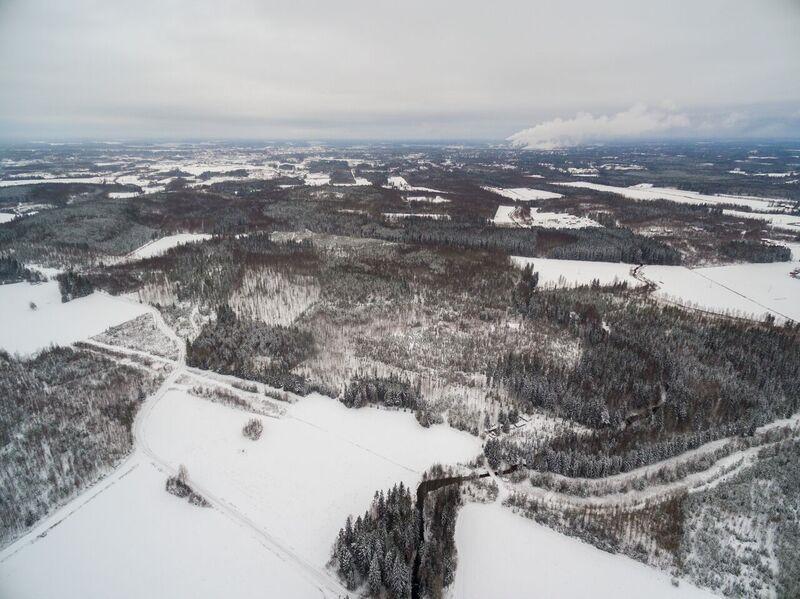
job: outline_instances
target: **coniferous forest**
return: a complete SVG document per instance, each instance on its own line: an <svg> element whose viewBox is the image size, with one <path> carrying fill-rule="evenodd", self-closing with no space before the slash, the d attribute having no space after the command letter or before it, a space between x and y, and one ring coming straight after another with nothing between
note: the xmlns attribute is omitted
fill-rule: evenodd
<svg viewBox="0 0 800 599"><path fill-rule="evenodd" d="M667 161L660 147L617 148L614 160L599 148L541 155L488 147L331 148L328 156L307 148L213 150L229 157L222 165L199 149L195 164L184 164L183 150L160 148L129 162L105 182L0 186L0 209L14 215L0 226L0 283L21 323L58 312L63 321L98 302L90 321L123 306L137 317L76 337L69 347L43 345L27 355L0 352L0 487L0 544L7 545L126 462L148 454L138 475L155 467L161 499L216 508L203 513L256 523L281 559L309 567L291 526L268 521L275 504L294 509L319 497L285 499L286 487L314 489L316 460L360 465L328 485L338 536L321 540L331 562L314 565L311 577L345 594L398 599L448 596L458 584L457 522L478 502L519 515L731 597L794 597L797 567L796 446L800 405L800 328L783 293L796 279L796 232L776 225L796 218L798 195L789 184L730 173L746 160L739 146L676 147ZM623 194L655 193L657 187L692 195L688 204L656 197L639 201ZM451 446L465 455L441 468L426 458ZM153 426L158 443L140 437L149 418L180 422L181 427ZM74 172L114 161L88 151ZM713 289L718 306L694 301L700 287ZM572 185L583 171L593 175L599 189ZM26 166L5 167L12 177L38 176ZM771 200L760 213L748 207L769 192ZM216 450L229 461L211 477ZM228 476L233 499L213 485ZM785 148L775 148L776 160L789 169ZM47 158L74 164L57 148ZM370 498L370 502L354 511L352 497ZM183 454L156 459L163 448ZM398 469L378 483L375 472ZM714 173L697 176L696 162ZM732 539L737 550L717 549ZM295 448L276 453L274 443Z"/></svg>

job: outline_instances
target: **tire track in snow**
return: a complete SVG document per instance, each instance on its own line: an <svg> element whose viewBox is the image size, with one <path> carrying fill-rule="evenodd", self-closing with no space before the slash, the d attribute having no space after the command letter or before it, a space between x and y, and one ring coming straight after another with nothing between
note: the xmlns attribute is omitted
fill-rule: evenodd
<svg viewBox="0 0 800 599"><path fill-rule="evenodd" d="M296 416L289 414L287 417L319 430L331 436L347 443L381 459L396 466L418 475L422 475L422 472L416 470L366 447L341 435L335 433L316 424Z"/></svg>
<svg viewBox="0 0 800 599"><path fill-rule="evenodd" d="M264 547L285 562L295 567L301 575L318 589L322 597L349 597L348 591L323 570L315 566L299 555L265 530L231 503L192 480L193 487L211 503L214 508L234 522L250 531ZM146 401L137 414L133 428L134 441L141 451L165 471L173 475L177 474L177 469L164 459L157 455L148 442L145 432L147 421L151 415L154 407L166 394L183 374L188 374L185 363L185 345L178 342L179 352L178 364L152 397ZM159 312L155 320L168 330ZM177 338L170 329L170 337ZM203 376L192 373L197 379Z"/></svg>
<svg viewBox="0 0 800 599"><path fill-rule="evenodd" d="M36 526L27 533L15 540L0 552L0 565L27 547L46 537L49 532L123 479L136 469L139 465L135 458L135 453L126 458L109 474L103 477L72 500L45 518Z"/></svg>
<svg viewBox="0 0 800 599"><path fill-rule="evenodd" d="M143 455L151 461L153 466L166 473L177 474L177 469L155 453L149 445L145 433L147 422L155 406L177 382L181 376L189 373L185 363L185 344L166 323L158 310L151 306L144 304L153 317L158 328L177 345L179 358L175 361L140 351L94 343L98 349L109 349L173 364L173 369L155 392L144 401L137 412L132 428L134 450L115 470L48 517L39 525L7 546L0 554L1 564L30 545L45 537L49 531L78 511L137 468ZM228 501L198 484L193 479L192 484L211 504L213 508L241 527L247 529L262 546L285 563L295 568L301 576L315 587L323 598L333 598L350 597L350 593L330 575L293 551ZM219 384L213 378L192 372L191 376ZM133 299L111 296L120 301L139 304Z"/></svg>

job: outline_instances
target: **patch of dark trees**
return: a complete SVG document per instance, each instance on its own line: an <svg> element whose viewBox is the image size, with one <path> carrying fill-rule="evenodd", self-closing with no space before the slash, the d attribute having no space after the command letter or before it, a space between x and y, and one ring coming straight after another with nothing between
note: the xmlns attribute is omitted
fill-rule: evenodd
<svg viewBox="0 0 800 599"><path fill-rule="evenodd" d="M95 285L113 294L123 293L135 290L145 283L161 281L166 277L173 284L178 300L191 301L213 306L226 302L248 269L288 267L295 272L304 273L313 269L318 261L317 255L309 241L273 242L267 232L239 237L214 237L201 243L184 244L170 249L165 254L139 261L111 266L92 272L91 278Z"/></svg>
<svg viewBox="0 0 800 599"><path fill-rule="evenodd" d="M45 276L38 272L27 268L13 256L0 256L0 284L15 283L23 281L34 282L41 282L47 280Z"/></svg>
<svg viewBox="0 0 800 599"><path fill-rule="evenodd" d="M108 254L123 255L151 240L157 235L156 229L145 226L136 221L136 209L131 200L110 200L105 197L97 198L93 196L61 207L41 211L37 214L14 220L0 228L0 251L11 247L21 260L55 264L90 265Z"/></svg>
<svg viewBox="0 0 800 599"><path fill-rule="evenodd" d="M131 217L135 222L164 231L186 231L205 232L215 234L230 234L266 230L270 228L271 220L263 214L259 202L243 198L234 193L221 193L211 189L199 189L186 186L186 180L177 179L163 193L151 194L137 198L130 204L133 210Z"/></svg>
<svg viewBox="0 0 800 599"><path fill-rule="evenodd" d="M94 285L90 279L71 270L63 273L59 273L56 277L58 282L61 295L61 301L66 302L89 295L94 292Z"/></svg>
<svg viewBox="0 0 800 599"><path fill-rule="evenodd" d="M188 472L185 466L181 465L177 474L168 477L165 484L165 490L169 493L179 498L185 498L191 504L200 507L210 507L209 502L201 495L194 490L188 479Z"/></svg>
<svg viewBox="0 0 800 599"><path fill-rule="evenodd" d="M380 213L350 214L338 213L336 204L314 204L322 209L313 211L307 210L307 202L279 201L265 208L270 216L293 231L307 229L320 233L380 239L419 245L502 251L507 254L533 257L543 255L581 260L624 262L635 264L680 264L680 253L660 241L643 236L623 228L612 229L598 228L574 229L537 229L496 227L487 224L485 218L467 217L451 213L452 220L440 220L417 218L388 221ZM349 191L353 194L366 192ZM368 193L377 193L372 188ZM564 254L554 254L557 250Z"/></svg>
<svg viewBox="0 0 800 599"><path fill-rule="evenodd" d="M419 509L409 488L400 483L387 492L377 491L369 509L355 520L349 517L333 545L331 564L348 590L360 589L365 596L392 599L406 599L412 597L442 597L443 589L454 581L457 560L454 536L457 513L462 502L458 485L450 485L428 493L424 496L424 505ZM413 580L415 570L417 578Z"/></svg>
<svg viewBox="0 0 800 599"><path fill-rule="evenodd" d="M341 402L350 408L357 408L368 405L381 405L389 407L415 410L420 403L421 397L419 385L414 385L394 375L387 377L357 377L353 379L346 385L340 398Z"/></svg>
<svg viewBox="0 0 800 599"><path fill-rule="evenodd" d="M653 264L676 265L681 263L681 257L678 251L660 241L633 233L630 229L620 228L586 228L575 231L576 241L572 243L551 249L546 255L551 258L591 261L620 262L635 264Z"/></svg>
<svg viewBox="0 0 800 599"><path fill-rule="evenodd" d="M45 204L58 207L63 207L76 201L84 201L91 198L101 198L108 192L121 192L138 190L138 187L115 184L69 183L52 183L43 178L40 183L35 183L5 187L0 190L0 205L13 206L20 202L27 202L39 204Z"/></svg>
<svg viewBox="0 0 800 599"><path fill-rule="evenodd" d="M238 316L226 303L217 307L217 317L214 322L206 324L192 343L187 341L186 358L188 365L246 379L257 380L272 386L303 395L311 390L304 378L292 373L292 369L315 352L312 335L293 326L270 325Z"/></svg>
<svg viewBox="0 0 800 599"><path fill-rule="evenodd" d="M789 248L784 246L763 243L759 241L751 240L733 240L725 243L721 246L720 251L726 257L732 260L756 263L785 262L791 260L791 252Z"/></svg>
<svg viewBox="0 0 800 599"><path fill-rule="evenodd" d="M800 326L791 322L778 326L702 315L645 300L620 288L537 289L535 274L527 270L513 293L514 308L527 318L559 326L581 342L582 352L576 365L546 361L538 355L512 353L499 357L487 373L491 384L507 388L522 410L542 409L589 427L595 434L580 437L568 433L546 444L515 447L501 441L488 443L487 457L496 465L498 460L572 476L597 477L624 471L657 461L720 437L751 433L756 427L800 410Z"/></svg>
<svg viewBox="0 0 800 599"><path fill-rule="evenodd" d="M54 346L29 359L18 359L0 351L0 440L0 489L0 546L31 526L41 517L94 482L130 451L132 446L131 426L137 409L146 394L155 388L155 381L137 369L122 365L89 352Z"/></svg>
<svg viewBox="0 0 800 599"><path fill-rule="evenodd" d="M222 176L229 177L247 177L250 172L245 169L235 169L230 171L205 171L198 176L198 179L205 181L214 177ZM191 174L185 174L180 176L191 177Z"/></svg>
<svg viewBox="0 0 800 599"><path fill-rule="evenodd" d="M662 242L636 234L628 229L587 228L583 229L551 230L500 228L460 222L439 221L428 219L408 219L400 229L387 229L391 232L384 237L401 242L500 250L510 254L533 257L544 255L553 258L595 261L624 262L634 264L679 264L681 259L678 252Z"/></svg>

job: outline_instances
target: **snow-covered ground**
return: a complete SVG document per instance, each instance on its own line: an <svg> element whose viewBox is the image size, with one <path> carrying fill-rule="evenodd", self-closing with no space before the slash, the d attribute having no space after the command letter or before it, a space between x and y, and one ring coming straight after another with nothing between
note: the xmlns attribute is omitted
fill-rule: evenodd
<svg viewBox="0 0 800 599"><path fill-rule="evenodd" d="M100 176L65 178L48 176L38 179L16 179L0 180L0 187L7 187L21 185L29 185L47 183L74 183L97 184L101 184L106 182L110 183L114 179Z"/></svg>
<svg viewBox="0 0 800 599"><path fill-rule="evenodd" d="M322 173L307 173L304 178L305 185L312 186L321 186L326 185L330 183L330 175Z"/></svg>
<svg viewBox="0 0 800 599"><path fill-rule="evenodd" d="M556 228L560 229L569 228L601 227L599 223L590 218L577 216L565 213L543 212L538 208L532 207L525 209L519 206L498 206L498 208L492 221L495 226Z"/></svg>
<svg viewBox="0 0 800 599"><path fill-rule="evenodd" d="M765 221L769 226L792 231L800 232L800 216L789 214L770 214L724 209L722 213L735 217L753 219Z"/></svg>
<svg viewBox="0 0 800 599"><path fill-rule="evenodd" d="M580 167L570 167L566 169L570 175L577 176L587 176L594 177L598 176L598 169L591 167L584 168Z"/></svg>
<svg viewBox="0 0 800 599"><path fill-rule="evenodd" d="M618 282L626 281L630 286L636 286L640 284L631 274L633 266L629 264L606 262L595 262L572 260L564 260L541 258L535 258L511 256L512 263L520 268L524 268L526 264L531 264L534 271L539 273L539 285L545 285L549 284L562 286L591 284L594 279L598 280L601 285L609 285Z"/></svg>
<svg viewBox="0 0 800 599"><path fill-rule="evenodd" d="M163 237L148 243L130 253L127 257L128 260L139 260L164 254L170 249L179 245L211 239L211 235L198 233L182 233Z"/></svg>
<svg viewBox="0 0 800 599"><path fill-rule="evenodd" d="M659 286L655 293L656 297L687 306L722 313L728 312L733 314L761 319L769 312L779 319L790 319L800 322L800 280L789 275L800 266L795 253L795 261L760 264L749 263L691 269L681 266L650 265L642 267L640 275ZM534 271L539 273L541 285L548 284L560 285L589 284L596 278L603 285L624 281L633 287L642 283L631 275L633 266L625 263L596 262L512 256L512 263L521 268L532 263Z"/></svg>
<svg viewBox="0 0 800 599"><path fill-rule="evenodd" d="M0 596L18 599L80 598L85 599L158 599L231 597L236 599L271 597L303 598L320 596L318 589L297 570L265 548L251 531L232 522L216 509L195 507L164 491L166 476L142 455L136 455L121 471L88 491L36 528L47 534L43 537L32 536L31 542L12 546L0 555Z"/></svg>
<svg viewBox="0 0 800 599"><path fill-rule="evenodd" d="M91 341L106 346L120 347L139 352L144 355L162 357L176 361L179 357L179 347L166 335L158 325L153 313L147 313L115 327L111 327L102 333L91 338Z"/></svg>
<svg viewBox="0 0 800 599"><path fill-rule="evenodd" d="M150 449L173 466L185 463L192 478L238 509L259 526L317 567L323 567L329 557L330 546L348 514L360 515L368 506L376 489L386 489L399 482L415 486L423 471L435 462L452 463L471 459L480 452L480 440L442 425L425 429L419 426L412 414L371 408L349 410L336 400L312 395L288 407L288 417L277 419L262 418L264 430L261 440L253 442L243 437L241 431L250 414L196 398L180 390L170 390L154 408L143 431Z"/></svg>
<svg viewBox="0 0 800 599"><path fill-rule="evenodd" d="M518 208L517 206L507 206L499 205L492 221L496 226L525 226L519 223L514 219L514 215Z"/></svg>
<svg viewBox="0 0 800 599"><path fill-rule="evenodd" d="M800 280L790 276L790 272L800 267L799 262L779 262L764 264L741 264L693 269L677 266L646 266L641 270L644 276L658 285L657 296L682 304L717 312L731 312L737 314L754 316L759 320L769 312L780 319L788 318L800 322Z"/></svg>
<svg viewBox="0 0 800 599"><path fill-rule="evenodd" d="M491 192L516 201L524 202L548 199L555 199L563 197L562 194L546 191L529 188L507 188L483 187L484 190Z"/></svg>
<svg viewBox="0 0 800 599"><path fill-rule="evenodd" d="M411 191L426 192L438 194L446 193L438 190L425 187L413 186L408 183L404 177L400 176L390 176L387 180L387 185L383 186L390 189L396 189L402 191Z"/></svg>
<svg viewBox="0 0 800 599"><path fill-rule="evenodd" d="M17 218L17 215L12 213L4 212L0 212L0 224L4 223L9 222Z"/></svg>
<svg viewBox="0 0 800 599"><path fill-rule="evenodd" d="M447 203L451 201L439 195L431 196L406 196L404 199L409 202L419 202L436 204L439 203Z"/></svg>
<svg viewBox="0 0 800 599"><path fill-rule="evenodd" d="M45 348L52 344L67 345L100 333L109 327L117 325L147 312L146 307L98 292L62 304L57 281L52 280L41 284L19 283L0 286L0 348L11 353L30 354ZM31 301L36 305L36 310L30 307Z"/></svg>
<svg viewBox="0 0 800 599"><path fill-rule="evenodd" d="M707 204L717 205L722 204L729 204L746 207L758 211L780 210L789 208L790 204L785 200L733 195L710 195L670 188L655 187L649 184L641 184L628 187L622 187L606 185L582 181L564 182L554 184L568 187L588 189L617 194L630 199L639 200L654 200L663 199L681 203L700 205Z"/></svg>
<svg viewBox="0 0 800 599"><path fill-rule="evenodd" d="M668 575L621 555L613 555L514 514L497 504L484 505L471 503L461 508L456 528L456 539L459 563L451 595L453 599L483 599L489 597L517 598L538 597L617 599L621 597L647 597L651 599L710 598L716 596L682 581L678 587L673 586Z"/></svg>
<svg viewBox="0 0 800 599"><path fill-rule="evenodd" d="M28 172L24 178L11 176L0 182L0 187L49 183L81 183L135 185L141 188L143 192L110 192L109 197L113 199L126 199L139 195L164 191L166 185L178 176L184 178L190 187L206 187L220 182L254 180L270 180L285 174L302 179L305 185L314 186L330 184L330 173L309 171L315 161L327 158L321 155L310 155L299 162L292 161L289 168L282 162L280 152L274 154L266 161L263 153L232 148L224 150L194 147L181 156L159 159L144 158L135 154L124 156L117 160L96 162L94 172L76 172L73 176L45 171ZM368 179L354 176L354 183L336 184L341 186L372 185ZM360 159L342 159L352 166L368 162Z"/></svg>
<svg viewBox="0 0 800 599"><path fill-rule="evenodd" d="M176 381L183 369L177 369L139 411L134 429L138 449L117 471L40 523L32 532L0 553L0 587L14 597L155 597L298 597L331 596L337 587L325 569L332 542L349 514L359 515L368 507L375 491L401 482L415 486L422 472L435 462L450 463L472 459L480 450L480 440L442 425L423 429L410 413L373 409L349 410L335 400L313 395L289 406L284 418L260 417L265 427L261 440L251 441L242 436L242 427L253 414L194 397ZM211 508L198 508L165 492L165 478L181 464L187 465L190 483L213 504ZM47 576L39 575L47 563Z"/></svg>
<svg viewBox="0 0 800 599"><path fill-rule="evenodd" d="M779 262L766 264L741 264L695 269L696 273L735 294L746 297L759 306L764 314L768 310L779 316L800 322L800 279L792 277L790 273L800 267L798 262Z"/></svg>
<svg viewBox="0 0 800 599"><path fill-rule="evenodd" d="M423 218L435 220L450 220L450 215L433 213L402 213L388 212L383 214L384 217L390 220L413 218Z"/></svg>

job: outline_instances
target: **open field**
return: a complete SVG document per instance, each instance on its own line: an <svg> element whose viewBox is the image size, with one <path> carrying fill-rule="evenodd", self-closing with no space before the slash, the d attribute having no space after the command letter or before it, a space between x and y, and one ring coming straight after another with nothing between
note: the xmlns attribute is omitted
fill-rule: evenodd
<svg viewBox="0 0 800 599"><path fill-rule="evenodd" d="M0 561L0 589L22 597L107 597L119 580L130 596L411 596L411 588L444 589L446 597L584 596L588 587L599 596L709 597L689 580L731 597L766 599L769 589L792 589L779 569L791 567L796 515L792 471L798 406L800 287L795 225L799 195L791 179L760 174L790 172L794 149L778 148L755 159L741 146L611 146L542 153L487 146L244 144L0 150L0 181L28 181L0 187L0 214L24 214L0 225L0 349L30 357L0 356L4 365L0 468L14 493ZM413 492L424 477L463 476L461 489L425 479L430 495L417 507ZM34 271L63 276L67 296L101 290L63 304L56 280L39 283ZM189 472L170 487L190 486L187 502L165 491L166 481L184 468ZM380 516L380 494L392 498L400 518ZM733 534L736 554L706 548ZM57 562L52 577L36 577L37 564Z"/></svg>
<svg viewBox="0 0 800 599"><path fill-rule="evenodd" d="M143 432L152 451L176 468L183 463L200 486L219 490L220 496L316 566L322 569L329 557L329 548L324 538L332 542L347 515L361 513L377 489L387 488L401 480L414 487L423 471L435 462L450 463L471 460L480 450L478 439L439 425L428 430L421 429L411 415L370 408L353 411L330 399L311 396L289 407L287 418L263 420L264 432L260 441L252 442L242 436L241 430L250 415L188 396L181 390L168 392L154 409Z"/></svg>
<svg viewBox="0 0 800 599"><path fill-rule="evenodd" d="M62 303L57 281L49 281L41 284L20 283L0 286L0 348L11 353L30 354L54 344L67 345L97 334L111 326L117 325L146 312L146 308L99 292L66 303ZM30 307L31 302L35 303L35 308Z"/></svg>
<svg viewBox="0 0 800 599"><path fill-rule="evenodd" d="M599 599L614 599L619 597L644 596L661 599L680 598L711 598L717 595L683 582L677 587L672 586L668 575L622 556L606 553L578 540L565 537L542 525L524 520L497 505L467 504L461 511L456 531L460 562L452 594L453 599L477 599L494 596L512 599L530 597L532 593L543 596L580 599L590 595Z"/></svg>
<svg viewBox="0 0 800 599"><path fill-rule="evenodd" d="M762 319L767 313L783 320L800 321L800 280L790 275L800 266L798 262L765 264L747 264L689 269L684 267L648 266L642 269L643 276L659 285L656 296L688 306L716 312L725 312Z"/></svg>
<svg viewBox="0 0 800 599"><path fill-rule="evenodd" d="M321 595L316 586L262 545L251 531L231 521L216 509L194 507L164 491L167 474L138 453L126 462L125 466L41 523L36 530L42 535L12 546L0 553L0 583L4 596L27 599L58 596L97 599L112 597L136 599L145 596L159 599L232 596L253 599L269 595L302 599ZM48 564L47 576L41 576L42 564Z"/></svg>

